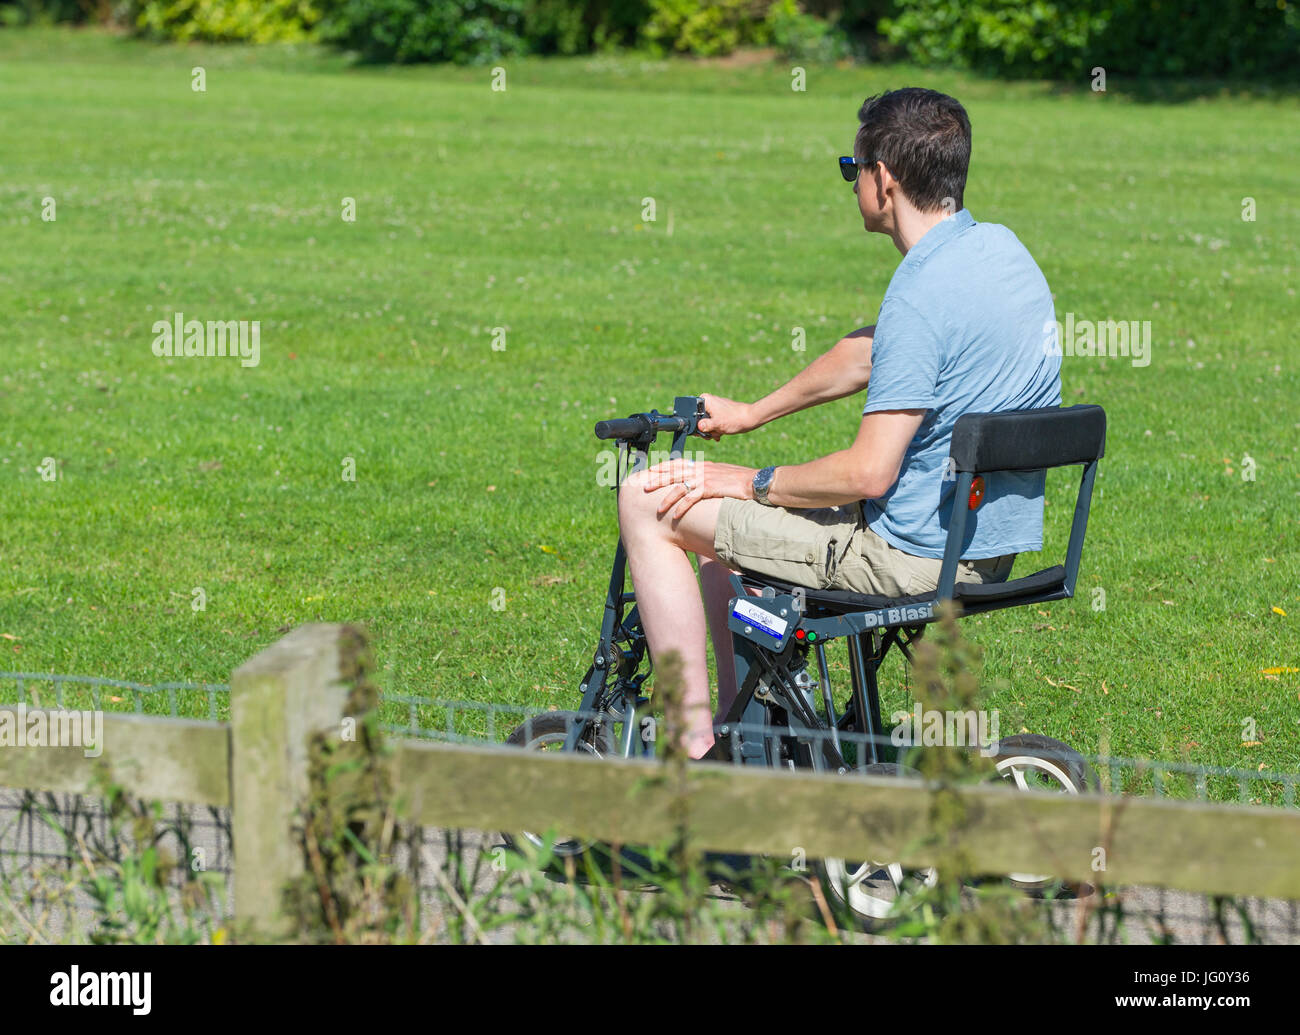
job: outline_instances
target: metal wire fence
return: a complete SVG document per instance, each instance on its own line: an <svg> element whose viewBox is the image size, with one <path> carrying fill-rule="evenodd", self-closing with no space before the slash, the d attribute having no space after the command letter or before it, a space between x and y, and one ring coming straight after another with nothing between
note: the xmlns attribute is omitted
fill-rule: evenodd
<svg viewBox="0 0 1300 1035"><path fill-rule="evenodd" d="M550 742L557 727L566 733L581 721L598 727L585 740L585 749L600 754L625 754L630 744L632 757L643 756L659 735L655 716L639 712L629 730L625 717L608 712L542 711L522 705L440 699L406 694L388 694L382 699L382 728L397 736L462 744L501 745L513 732L517 741L528 743L543 735ZM1093 790L1108 794L1296 808L1300 774L1115 756L1082 755ZM908 766L926 747L897 732L869 735L844 730L814 729L735 723L714 725L714 738L732 743L732 762L740 763L739 743L756 738L764 742L772 757L790 757L793 741L799 741L804 757L811 760L831 747L850 764L836 773L852 777L868 762L880 761ZM996 760L1012 753L1012 749L978 741L978 722L957 723L948 730L944 747L973 751ZM1052 749L1025 745L1019 738L1007 738L1016 755L1053 761L1058 758ZM1006 778L1016 780L1016 767L1003 765Z"/></svg>
<svg viewBox="0 0 1300 1035"><path fill-rule="evenodd" d="M23 704L35 708L79 708L115 713L124 713L222 721L229 718L229 686L225 684L180 682L145 684L95 677L2 671L0 675L0 704Z"/></svg>
<svg viewBox="0 0 1300 1035"><path fill-rule="evenodd" d="M132 910L129 900L134 887L152 885L154 875L143 871L153 864L162 883L162 896L175 917L201 917L200 923L212 928L233 917L234 892L230 811L183 803L130 803L125 811L116 811L104 797L0 788L0 931L7 939L37 942L69 938L80 940L123 924L130 913L147 923L149 908ZM152 864L143 863L143 849L151 849Z"/></svg>
<svg viewBox="0 0 1300 1035"><path fill-rule="evenodd" d="M100 711L222 721L229 718L229 686L225 684L178 682L147 684L85 676L0 671L0 705L25 703L30 707L88 708ZM435 698L391 691L382 696L381 717L384 730L398 736L457 743L500 744L527 722L571 722L593 718L601 725L600 747L622 754L628 734L621 717L606 712L587 714L576 711L543 711L528 705ZM1101 792L1296 808L1300 774L1235 768L1163 760L1085 755ZM768 740L775 751L796 735L814 749L832 743L852 764L908 754L912 745L892 734L869 736L849 731L799 730L731 724L715 726L715 737L735 739L757 737ZM632 735L638 756L657 734L653 715L639 715ZM958 730L960 746L977 749L975 729ZM519 731L525 740L532 740L532 729ZM1034 756L1032 748L1019 751Z"/></svg>
<svg viewBox="0 0 1300 1035"><path fill-rule="evenodd" d="M441 699L392 691L381 697L381 725L391 736L509 749L508 745L559 748L576 723L584 723L583 750L596 754L650 758L659 735L654 715L638 713L632 720L609 712L541 711L528 705ZM1231 899L1152 888L1107 889L1091 901L1044 903L1070 923L1080 907L1094 914L1092 938L1099 941L1300 942L1300 903L1265 899ZM0 789L0 884L71 866L91 853L103 859L122 858L129 842L112 838L102 798ZM1098 793L1296 809L1299 774L1245 770L1158 760L1078 756L1088 789ZM26 704L30 708L90 708L110 712L216 720L229 719L229 687L223 684L178 682L146 684L92 677L0 671L0 705ZM826 765L827 757L844 760L834 772L850 780L871 761L888 761L898 779L914 779L918 752L935 748L911 743L896 732L869 737L852 731L760 727L733 724L715 726L715 737L739 747L742 741L761 744L779 765ZM178 889L191 879L196 848L203 869L226 879L225 913L233 900L229 811L171 803L155 823L155 837L180 864L172 877ZM965 739L947 747L985 755L995 777L1024 786L1052 787L1052 770L1072 772L1059 755L1036 745L979 744L972 724ZM446 890L439 880L453 844L496 862L505 842L494 832L424 830L420 858L413 860L424 898L435 902ZM495 867L479 865L485 875Z"/></svg>
<svg viewBox="0 0 1300 1035"><path fill-rule="evenodd" d="M23 788L0 788L0 881L6 914L0 913L0 928L26 929L32 941L90 921L108 904L97 899L85 877L92 874L121 881L122 871L143 847L152 847L164 865L168 897L178 909L200 880L216 893L208 900L218 920L233 915L233 865L230 810L177 802L163 803L148 811L142 824L128 814L111 815L110 803L98 795L42 792ZM0 671L0 705L221 721L229 718L229 688L226 684L175 682L149 684L87 676Z"/></svg>
<svg viewBox="0 0 1300 1035"><path fill-rule="evenodd" d="M1259 898L1230 898L1149 887L1100 888L1079 899L1043 901L1061 931L1074 931L1082 914L1089 940L1105 943L1300 943L1300 902ZM631 723L617 714L570 711L541 712L521 706L447 700L393 693L383 700L384 729L397 736L463 744L500 745L509 737L517 744L558 749L577 724L585 727L582 749L597 754L640 756L660 736L653 716L637 714ZM715 738L733 744L732 762L740 763L740 741L757 739L774 759L805 764L832 749L849 764L834 771L844 779L862 774L866 763L881 759L896 766L892 774L903 780L915 779L919 752L929 750L966 750L987 756L992 777L1026 788L1064 790L1054 773L1075 774L1057 751L1030 743L979 744L974 723L965 728L955 747L926 747L894 734L870 736L850 731L811 730L734 724L714 726ZM1083 777L1093 793L1296 809L1299 774L1246 770L1169 761L1079 755ZM442 831L425 835L429 852L444 851ZM490 834L478 836L485 850L493 844ZM863 940L885 940L885 936L863 936Z"/></svg>

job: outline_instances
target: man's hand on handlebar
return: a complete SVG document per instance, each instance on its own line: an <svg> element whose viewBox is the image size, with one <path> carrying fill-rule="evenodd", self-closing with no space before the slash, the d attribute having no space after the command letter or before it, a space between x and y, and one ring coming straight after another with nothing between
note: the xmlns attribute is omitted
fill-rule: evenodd
<svg viewBox="0 0 1300 1035"><path fill-rule="evenodd" d="M744 433L753 430L759 425L754 419L751 404L743 403L711 394L703 393L699 396L704 402L708 417L699 421L698 428L705 436L715 441L720 440L723 435Z"/></svg>
<svg viewBox="0 0 1300 1035"><path fill-rule="evenodd" d="M663 462L647 469L646 492L669 486L658 505L656 514L661 515L672 508L671 520L677 521L698 501L709 498L735 498L745 500L753 500L753 479L758 470L737 465L705 461L694 461L678 459Z"/></svg>

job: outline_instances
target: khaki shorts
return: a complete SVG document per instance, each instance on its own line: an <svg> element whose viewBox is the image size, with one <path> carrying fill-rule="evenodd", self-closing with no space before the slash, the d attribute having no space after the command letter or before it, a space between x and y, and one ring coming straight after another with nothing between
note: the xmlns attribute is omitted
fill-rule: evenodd
<svg viewBox="0 0 1300 1035"><path fill-rule="evenodd" d="M792 509L765 506L754 501L725 498L719 511L714 543L715 554L727 566L765 574L799 586L895 597L924 594L937 589L941 560L913 556L893 546L867 526L860 504L810 509ZM1010 575L1015 553L984 560L963 560L958 564L957 582L1002 582Z"/></svg>

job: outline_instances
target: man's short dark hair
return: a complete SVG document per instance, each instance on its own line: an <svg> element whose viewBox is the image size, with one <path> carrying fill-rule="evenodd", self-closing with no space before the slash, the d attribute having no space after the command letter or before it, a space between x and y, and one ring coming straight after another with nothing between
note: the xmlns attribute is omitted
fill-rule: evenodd
<svg viewBox="0 0 1300 1035"><path fill-rule="evenodd" d="M951 198L956 211L963 207L963 196L970 158L971 128L968 116L961 104L953 98L932 90L920 88L903 88L867 98L859 112L860 127L855 140L855 159L859 162L881 160L895 178L909 200L921 211L928 212L945 207L945 199Z"/></svg>

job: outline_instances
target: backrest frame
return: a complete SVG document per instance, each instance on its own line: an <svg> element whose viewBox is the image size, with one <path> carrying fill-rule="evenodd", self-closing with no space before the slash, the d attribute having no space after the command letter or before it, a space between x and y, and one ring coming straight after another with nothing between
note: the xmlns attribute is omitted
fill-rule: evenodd
<svg viewBox="0 0 1300 1035"><path fill-rule="evenodd" d="M1027 471L1082 464L1083 468L1067 547L1064 589L1072 597L1081 560L1097 466L1105 451L1105 411L1098 405L1079 405L1067 408L1053 407L1038 409L961 415L954 427L950 458L958 476L938 585L938 600L952 601L969 511L968 501L975 475L1000 471Z"/></svg>

